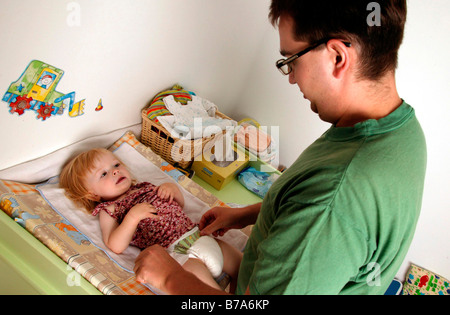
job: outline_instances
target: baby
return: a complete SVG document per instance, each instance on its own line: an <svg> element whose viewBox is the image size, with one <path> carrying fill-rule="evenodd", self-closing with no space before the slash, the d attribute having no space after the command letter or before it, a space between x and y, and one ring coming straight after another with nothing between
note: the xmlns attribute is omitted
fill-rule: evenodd
<svg viewBox="0 0 450 315"><path fill-rule="evenodd" d="M234 290L242 253L227 243L208 236L201 236L198 228L183 211L184 201L183 196L176 183L164 183L158 187L148 182L136 183L125 165L111 152L105 149L93 149L77 156L66 165L60 175L60 186L65 189L67 197L90 212L95 216L99 215L100 226L104 243L109 249L118 254L122 253L130 244L142 249L157 244L165 248L173 258L179 262L187 270L193 273L203 281L211 286L219 288L213 277L217 277L224 271L232 278L230 291Z"/></svg>

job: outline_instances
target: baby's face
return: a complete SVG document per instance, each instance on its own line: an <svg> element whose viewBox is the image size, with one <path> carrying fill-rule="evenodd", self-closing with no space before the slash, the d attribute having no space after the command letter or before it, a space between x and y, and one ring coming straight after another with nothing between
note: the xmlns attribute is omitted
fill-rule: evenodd
<svg viewBox="0 0 450 315"><path fill-rule="evenodd" d="M88 173L85 183L90 193L104 201L115 200L126 192L131 187L132 181L130 173L124 165L111 153L105 153L99 156L92 171Z"/></svg>

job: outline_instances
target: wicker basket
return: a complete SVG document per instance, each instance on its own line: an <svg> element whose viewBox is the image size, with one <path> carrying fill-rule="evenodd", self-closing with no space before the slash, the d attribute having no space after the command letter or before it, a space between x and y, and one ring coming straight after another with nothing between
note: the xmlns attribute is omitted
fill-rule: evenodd
<svg viewBox="0 0 450 315"><path fill-rule="evenodd" d="M169 132L160 124L155 122L147 117L147 109L142 110L142 121L141 142L151 148L153 152L159 155L170 164L184 168L188 168L194 160L194 153L202 153L204 148L207 143L214 139L216 135L214 135L200 139L190 140L183 140L171 137ZM219 118L232 120L232 119L216 110L216 117Z"/></svg>

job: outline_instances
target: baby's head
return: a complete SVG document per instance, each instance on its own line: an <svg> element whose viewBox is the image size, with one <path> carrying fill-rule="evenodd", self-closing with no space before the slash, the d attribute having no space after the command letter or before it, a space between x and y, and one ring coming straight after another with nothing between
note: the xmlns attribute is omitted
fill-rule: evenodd
<svg viewBox="0 0 450 315"><path fill-rule="evenodd" d="M85 207L88 211L92 211L98 203L104 201L115 200L126 192L132 186L132 179L130 174L125 165L111 152L105 149L100 148L87 151L80 154L70 161L63 169L60 175L60 186L65 189L67 197L79 205Z"/></svg>

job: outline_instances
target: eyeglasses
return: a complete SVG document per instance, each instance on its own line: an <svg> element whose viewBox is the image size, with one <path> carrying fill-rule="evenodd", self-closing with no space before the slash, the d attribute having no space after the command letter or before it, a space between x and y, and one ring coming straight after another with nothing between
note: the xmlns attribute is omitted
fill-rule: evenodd
<svg viewBox="0 0 450 315"><path fill-rule="evenodd" d="M323 44L327 43L332 38L326 38L319 41L313 45L290 57L286 59L281 59L276 62L276 66L280 72L284 75L289 75L292 71L292 67L290 64L295 60ZM344 45L348 47L351 47L351 43L342 41Z"/></svg>

